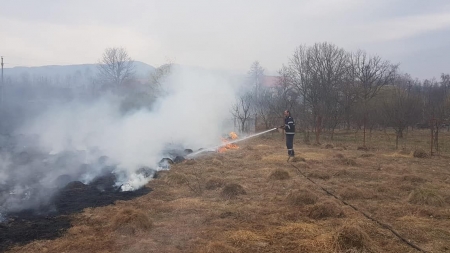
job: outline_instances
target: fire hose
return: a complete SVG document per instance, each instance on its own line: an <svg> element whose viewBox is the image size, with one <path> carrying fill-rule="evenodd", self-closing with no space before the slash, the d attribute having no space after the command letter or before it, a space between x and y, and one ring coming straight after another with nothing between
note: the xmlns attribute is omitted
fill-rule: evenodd
<svg viewBox="0 0 450 253"><path fill-rule="evenodd" d="M261 135L275 130L279 128L274 128L258 133L238 139L227 142L217 146L205 149L199 150L190 154L187 155L186 158L191 158L199 154L204 152L213 150L217 150L217 149L227 145L243 141L260 135Z"/></svg>

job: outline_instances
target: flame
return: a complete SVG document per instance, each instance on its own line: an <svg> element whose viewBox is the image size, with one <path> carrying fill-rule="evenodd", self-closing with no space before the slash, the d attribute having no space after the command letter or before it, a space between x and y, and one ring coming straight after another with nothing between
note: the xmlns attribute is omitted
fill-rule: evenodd
<svg viewBox="0 0 450 253"><path fill-rule="evenodd" d="M217 150L217 152L222 153L226 151L226 150L233 149L239 149L239 146L233 143L229 143L228 144L229 140L234 140L238 138L238 135L234 132L230 132L228 138L222 138L222 141L224 145Z"/></svg>

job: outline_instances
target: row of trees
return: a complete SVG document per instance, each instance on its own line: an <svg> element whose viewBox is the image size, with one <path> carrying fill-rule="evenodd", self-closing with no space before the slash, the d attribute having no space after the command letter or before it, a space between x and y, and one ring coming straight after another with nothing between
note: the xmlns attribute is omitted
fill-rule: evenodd
<svg viewBox="0 0 450 253"><path fill-rule="evenodd" d="M366 130L392 127L396 132L398 138L402 138L404 130L408 127L428 127L432 121L435 128L448 123L450 116L450 78L448 74L442 74L439 81L434 79L421 81L417 79L413 79L409 74L401 73L398 64L394 64L377 56L370 55L363 51L349 52L330 43L317 43L311 46L299 46L290 58L288 63L280 69L276 82L268 85L263 82L268 79L264 75L264 68L257 62L253 63L248 73L249 87L245 92L241 93L232 111L233 115L241 122L242 131L246 120L256 114L267 129L280 124L282 111L288 109L296 116L299 129L304 129L305 137L309 141L309 132L315 133L315 143L320 143L320 137L323 130L331 131L331 139L336 128L352 128L361 129L364 133L363 146L366 145Z"/></svg>

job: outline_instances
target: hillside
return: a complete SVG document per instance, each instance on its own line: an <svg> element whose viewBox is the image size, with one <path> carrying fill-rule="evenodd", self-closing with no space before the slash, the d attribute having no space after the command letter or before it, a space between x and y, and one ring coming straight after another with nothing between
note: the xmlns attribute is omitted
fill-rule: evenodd
<svg viewBox="0 0 450 253"><path fill-rule="evenodd" d="M45 76L51 78L57 76L64 78L69 75L70 76L78 74L85 77L90 76L95 76L97 72L97 64L79 64L77 65L55 65L32 67L21 67L5 68L4 71L5 78L11 77L12 79L19 78L23 75L27 73L30 77L37 76ZM155 69L155 67L139 61L134 61L135 66L136 76L139 78L145 78L149 76Z"/></svg>

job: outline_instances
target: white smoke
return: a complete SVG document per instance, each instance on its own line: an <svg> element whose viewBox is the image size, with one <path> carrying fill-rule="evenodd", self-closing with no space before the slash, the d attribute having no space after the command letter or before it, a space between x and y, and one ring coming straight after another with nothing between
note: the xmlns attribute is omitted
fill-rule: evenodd
<svg viewBox="0 0 450 253"><path fill-rule="evenodd" d="M89 104L74 102L55 107L48 111L28 125L21 128L19 132L22 134L39 136L39 145L51 154L59 154L70 151L84 152L80 162L90 164L97 160L100 155L106 156L117 166L117 170L124 175L122 180L129 183L133 189L139 188L148 182L148 178L136 175L136 171L143 166L155 168L161 159L164 148L169 144L174 144L193 149L211 146L220 143L220 136L231 130L224 127L224 122L231 118L230 110L235 97L236 83L231 82L227 77L195 70L174 69L162 85L165 95L156 101L152 110L144 109L124 115L119 110L120 99L112 95L106 96L94 103ZM101 169L85 172L82 176L85 180L93 179ZM56 174L78 174L66 165L64 171ZM54 180L55 174L47 176L42 182ZM73 170L79 169L74 165Z"/></svg>
<svg viewBox="0 0 450 253"><path fill-rule="evenodd" d="M11 165L11 161L9 156L8 154L0 153L0 185L5 184L9 179L9 174L8 174L6 169L5 168L9 167Z"/></svg>

